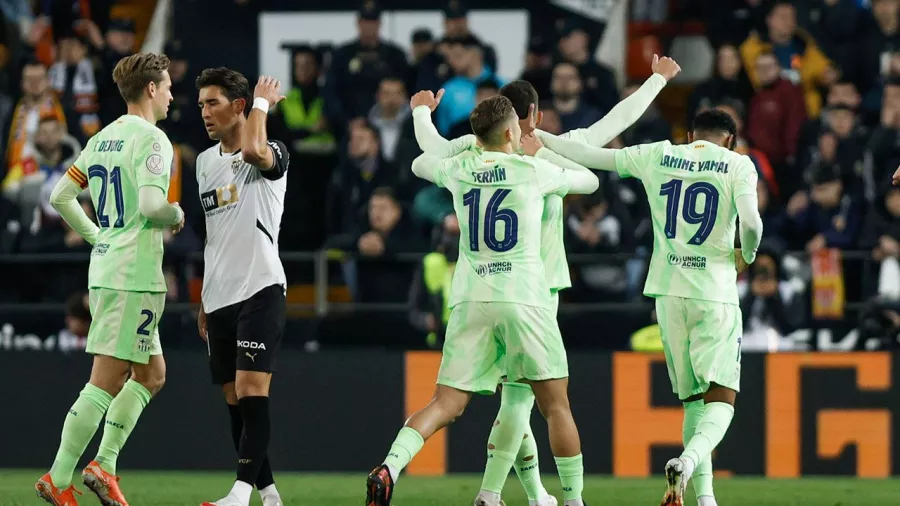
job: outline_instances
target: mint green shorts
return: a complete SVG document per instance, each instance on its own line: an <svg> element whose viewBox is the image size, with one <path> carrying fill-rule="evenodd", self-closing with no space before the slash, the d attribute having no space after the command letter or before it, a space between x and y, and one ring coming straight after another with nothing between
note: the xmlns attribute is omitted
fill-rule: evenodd
<svg viewBox="0 0 900 506"><path fill-rule="evenodd" d="M164 310L165 292L133 292L102 288L92 288L89 292L89 303L92 320L87 339L86 351L91 354L109 356L134 363L147 364L151 355L161 355L162 351L158 330L158 322Z"/></svg>
<svg viewBox="0 0 900 506"><path fill-rule="evenodd" d="M742 317L740 306L671 296L656 297L656 309L668 371L674 392L682 400L706 392L712 383L737 391L740 387L741 358Z"/></svg>
<svg viewBox="0 0 900 506"><path fill-rule="evenodd" d="M520 304L500 302L463 302L452 309L448 323L441 364L437 383L464 391L483 394L495 393L498 384L505 375L509 381L529 380L538 381L568 377L567 357L553 310Z"/></svg>

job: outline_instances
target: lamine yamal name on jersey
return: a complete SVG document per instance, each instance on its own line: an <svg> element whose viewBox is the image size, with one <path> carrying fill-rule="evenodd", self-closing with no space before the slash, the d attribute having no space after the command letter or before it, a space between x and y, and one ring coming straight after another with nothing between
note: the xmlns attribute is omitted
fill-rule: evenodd
<svg viewBox="0 0 900 506"><path fill-rule="evenodd" d="M664 155L660 162L660 167L684 170L692 172L700 172L713 171L724 174L728 174L728 162L709 160L699 162L676 157L668 155Z"/></svg>

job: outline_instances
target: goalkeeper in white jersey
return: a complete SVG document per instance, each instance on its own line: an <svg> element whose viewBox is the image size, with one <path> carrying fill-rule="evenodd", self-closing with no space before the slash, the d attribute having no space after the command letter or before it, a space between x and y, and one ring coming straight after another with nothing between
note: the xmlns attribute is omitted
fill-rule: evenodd
<svg viewBox="0 0 900 506"><path fill-rule="evenodd" d="M534 396L527 384L504 382L499 410L489 436L486 463L480 495L488 495L501 492L500 485L505 482L504 460L511 458L515 461L514 468L532 506L555 506L558 500L547 493L541 482L537 448L529 422L534 402ZM603 118L589 127L564 133L562 137L603 147L639 119L668 81L681 71L675 60L654 55L652 65L653 75L633 94L618 104ZM558 292L572 286L564 245L564 216L563 199L555 195L545 197L542 220L541 254L555 309L558 305ZM440 102L442 91L429 100L424 100L432 92L425 91L412 98L415 102L419 95L428 107L413 107L416 137L422 151L440 158L450 158L466 151L480 152L474 134L447 141L440 135L432 123L430 113ZM517 113L523 134L534 131L542 115L537 106L539 99L537 92L528 81L518 80L501 87L500 95L510 99ZM508 422L512 419L525 419L525 434L514 434L508 429L516 424ZM540 131L541 136L551 135Z"/></svg>
<svg viewBox="0 0 900 506"><path fill-rule="evenodd" d="M693 476L705 478L703 483L694 482L700 506L716 506L711 484L711 452L722 439L733 417L736 394L739 390L742 322L736 284L737 268L753 262L762 236L762 225L756 195L757 173L751 159L732 151L737 129L734 120L723 111L711 110L696 115L686 145L673 145L667 141L635 146L620 150L602 149L565 139L546 137L547 146L588 167L617 171L620 176L640 178L648 196L654 233L654 248L644 294L654 298L672 387L685 407L683 431L685 451L666 465L668 486L662 505L682 506L685 484ZM741 250L733 248L737 217L740 221Z"/></svg>

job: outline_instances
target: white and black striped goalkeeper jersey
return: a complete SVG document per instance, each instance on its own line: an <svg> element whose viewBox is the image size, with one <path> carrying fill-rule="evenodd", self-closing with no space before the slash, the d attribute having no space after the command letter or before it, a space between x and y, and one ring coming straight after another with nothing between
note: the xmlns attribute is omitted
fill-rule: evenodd
<svg viewBox="0 0 900 506"><path fill-rule="evenodd" d="M279 257L278 239L284 204L289 156L286 146L280 141L269 140L268 144L274 155L275 165L270 171L263 171L243 161L240 151L233 153L223 153L219 143L197 156L196 169L201 202L205 215L207 237L204 254L205 264L202 291L202 303L207 313L247 299L263 288L276 284L287 286L284 269Z"/></svg>

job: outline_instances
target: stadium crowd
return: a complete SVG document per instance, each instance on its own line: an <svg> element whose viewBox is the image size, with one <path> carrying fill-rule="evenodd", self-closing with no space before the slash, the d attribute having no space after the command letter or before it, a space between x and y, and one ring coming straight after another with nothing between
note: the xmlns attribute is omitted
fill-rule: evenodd
<svg viewBox="0 0 900 506"><path fill-rule="evenodd" d="M612 148L665 140L681 142L694 114L712 106L732 113L740 127L738 150L752 158L760 174L759 204L766 231L760 258L740 283L748 335L774 330L782 336L833 310L835 282L848 300L872 301L861 313L861 324L875 335L894 336L900 322L900 222L900 188L890 187L890 175L900 163L900 0L718 0L714 2L685 2L667 18L702 20L716 59L710 77L691 90L677 117L655 105L611 144ZM497 75L497 52L468 28L466 3L454 0L445 4L443 34L422 29L412 32L410 54L380 37L380 6L369 0L358 10L358 38L336 47L315 42L287 46L294 69L283 100L269 118L270 137L284 141L293 154L281 239L282 251L335 250L331 282L347 286L352 301L409 303L411 324L437 342L444 318L442 294L454 261L459 228L448 192L414 178L409 166L420 152L413 133L409 96L419 89L446 90L433 121L448 139L469 133L468 114L477 102L492 96L510 79L521 78L533 83L542 98L543 130L558 133L591 125L641 85L640 79L618 88L613 71L593 58L597 43L586 19L573 16L531 37L522 76ZM4 128L0 141L0 254L86 252L91 248L61 220L48 203L50 191L91 135L125 111L110 76L116 60L139 49L136 19L114 16L114 1L49 2L0 0L0 123ZM652 233L641 184L604 173L596 194L567 201L566 244L569 254L621 254L572 263L574 287L562 297L569 302L626 302L640 299ZM192 281L203 272L190 256L203 248L204 217L198 201L193 166L197 154L211 145L196 106L194 79L201 70L185 58L177 39L166 44L175 98L167 120L160 124L176 146L176 165L169 196L186 210L186 232L166 239L170 301L192 301ZM83 264L19 265L0 281L0 302L58 302L85 288L87 271ZM286 263L290 284L310 283L310 270ZM839 251L862 251L868 262L843 262ZM634 0L630 14L637 21L653 2ZM393 260L397 253L425 254L419 263Z"/></svg>

